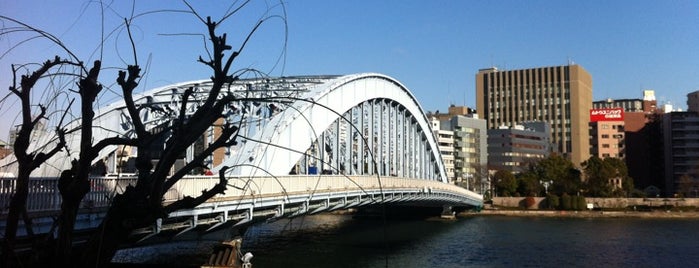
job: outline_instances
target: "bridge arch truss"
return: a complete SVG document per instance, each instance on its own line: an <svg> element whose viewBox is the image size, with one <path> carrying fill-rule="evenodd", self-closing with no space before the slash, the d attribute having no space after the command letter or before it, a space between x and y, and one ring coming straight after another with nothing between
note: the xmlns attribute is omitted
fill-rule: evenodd
<svg viewBox="0 0 699 268"><path fill-rule="evenodd" d="M251 137L240 149L241 154L236 158L230 158L219 166L234 166L236 175L263 175L267 172L277 175L319 173L334 174L395 176L409 178L418 178L448 182L436 142L430 131L430 127L419 104L406 88L398 82L386 76L377 74L361 74L340 77L312 88L301 98L296 100L291 106L269 120L264 128Z"/></svg>
<svg viewBox="0 0 699 268"><path fill-rule="evenodd" d="M341 76L307 76L243 79L228 85L228 90L240 98L227 106L225 117L220 123L237 124L240 128L240 141L238 145L217 151L203 163L215 172L227 165L232 176L283 176L291 174L331 174L392 176L448 182L437 144L422 110L417 101L404 85L390 77L375 72ZM137 105L141 106L141 116L148 128L155 130L169 125L180 117L174 112L180 110L183 92L188 89L194 89L185 112L192 114L207 97L211 82L207 80L175 84L150 90L135 98ZM93 131L95 141L116 136L132 137L134 133L131 121L122 100L97 108ZM69 168L79 149L80 121L76 120L68 124L67 150L54 157L32 174L37 177L52 177ZM105 163L105 174L129 173L135 171L127 165L135 152L120 146L112 146L101 151L95 162ZM193 155L219 134L213 125L179 162L182 166L193 159ZM40 150L56 140L55 132L48 130L38 132L33 143ZM11 156L0 161L0 171L12 173L14 161Z"/></svg>

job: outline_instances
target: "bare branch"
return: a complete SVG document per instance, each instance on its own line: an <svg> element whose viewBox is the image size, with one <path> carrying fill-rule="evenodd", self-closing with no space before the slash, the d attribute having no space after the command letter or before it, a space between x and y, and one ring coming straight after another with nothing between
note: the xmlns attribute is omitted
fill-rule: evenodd
<svg viewBox="0 0 699 268"><path fill-rule="evenodd" d="M190 171L192 170L205 160L205 158L212 154L217 149L225 147L233 146L237 144L236 138L238 133L239 127L227 125L222 127L222 132L220 136L212 143L200 153L193 158L190 162L179 170L164 184L163 189L165 190L169 189L180 179Z"/></svg>
<svg viewBox="0 0 699 268"><path fill-rule="evenodd" d="M126 18L124 19L128 35L132 48L132 50L134 58L134 65L138 66L138 60L136 50L136 48L131 31L131 29L129 21Z"/></svg>
<svg viewBox="0 0 699 268"><path fill-rule="evenodd" d="M188 196L182 199L176 201L164 207L163 210L167 213L181 209L194 207L205 202L218 194L224 194L227 187L228 178L226 180L225 173L228 167L223 167L219 172L219 181L213 188L208 190L204 190L198 197L194 198Z"/></svg>
<svg viewBox="0 0 699 268"><path fill-rule="evenodd" d="M177 128L180 132L185 120L186 110L187 105L189 102L189 97L192 95L193 91L193 87L188 87L190 88L186 89L184 93L183 93L181 105L179 113L179 120Z"/></svg>
<svg viewBox="0 0 699 268"><path fill-rule="evenodd" d="M28 29L33 32L37 33L42 36L46 38L60 47L74 59L77 61L79 58L69 49L60 41L60 39L51 34L28 25L22 22L9 17L4 16L0 15L0 19L8 20L20 25ZM84 72L86 69L84 66L80 65Z"/></svg>
<svg viewBox="0 0 699 268"><path fill-rule="evenodd" d="M226 73L229 71L230 67L231 66L234 59L241 53L245 46L252 36L260 26L265 20L264 19L259 21L258 22L253 29L248 34L244 42L243 42L238 50L233 52L226 63L225 67L223 67L223 72ZM224 33L224 37L225 39L225 35Z"/></svg>
<svg viewBox="0 0 699 268"><path fill-rule="evenodd" d="M206 24L205 20L199 15L189 3L185 0L183 0L183 1L194 15L198 18L201 22Z"/></svg>
<svg viewBox="0 0 699 268"><path fill-rule="evenodd" d="M134 126L136 132L139 137L146 137L148 134L138 112L135 102L133 98L133 90L137 87L138 83L137 84L136 80L140 75L140 70L139 66L135 65L130 65L127 67L127 71L119 71L117 81L117 83L121 86L126 106ZM128 77L126 76L128 71Z"/></svg>
<svg viewBox="0 0 699 268"><path fill-rule="evenodd" d="M218 22L218 24L220 24L231 16L235 14L236 13L250 2L250 0L247 0L235 9L226 13ZM234 2L231 6L231 7L236 4ZM229 9L230 11L230 8Z"/></svg>
<svg viewBox="0 0 699 268"><path fill-rule="evenodd" d="M137 139L133 139L118 137L109 137L111 138L106 138L101 140L96 144L93 147L94 151L97 153L102 150L108 146L117 145L121 145L136 146L138 145L138 141ZM96 158L96 153L95 155L92 159Z"/></svg>

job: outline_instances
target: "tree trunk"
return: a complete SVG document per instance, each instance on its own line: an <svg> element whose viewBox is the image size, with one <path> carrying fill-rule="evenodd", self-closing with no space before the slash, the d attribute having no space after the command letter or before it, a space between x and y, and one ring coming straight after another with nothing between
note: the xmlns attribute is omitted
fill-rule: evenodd
<svg viewBox="0 0 699 268"><path fill-rule="evenodd" d="M145 227L154 222L156 213L146 207L148 203L145 199L140 197L139 191L132 187L128 187L124 193L116 196L105 217L95 233L92 234L85 248L82 252L82 256L80 260L79 267L104 267L110 263L113 257L118 250L128 239L132 231L137 228Z"/></svg>
<svg viewBox="0 0 699 268"><path fill-rule="evenodd" d="M63 264L62 266L68 266L72 263L73 235L75 228L75 221L77 217L82 199L89 189L89 183L83 182L78 182L77 184L73 184L71 189L65 192L62 192L61 217L59 219L59 228L57 245L55 258L56 263Z"/></svg>
<svg viewBox="0 0 699 268"><path fill-rule="evenodd" d="M17 178L15 192L12 196L6 223L5 233L2 245L2 267L12 267L10 265L15 258L14 250L15 248L15 241L17 236L17 232L19 224L19 219L21 212L25 210L28 194L29 174L24 174L27 172L21 172ZM24 169L20 168L18 169L20 172Z"/></svg>

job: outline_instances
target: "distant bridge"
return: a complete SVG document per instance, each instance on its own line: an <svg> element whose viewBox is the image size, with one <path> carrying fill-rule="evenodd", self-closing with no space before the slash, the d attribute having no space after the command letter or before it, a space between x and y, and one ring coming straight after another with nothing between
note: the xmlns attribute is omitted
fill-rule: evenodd
<svg viewBox="0 0 699 268"><path fill-rule="evenodd" d="M183 232L206 225L210 228L226 225L241 225L258 218L277 219L368 205L390 204L479 207L483 196L450 184L434 137L423 111L412 94L396 80L382 74L368 73L343 76L309 76L245 79L230 84L227 90L239 96L241 100L230 103L225 112L226 116L221 123L232 123L240 126L240 143L217 151L203 163L211 167L214 174L224 167L228 167L229 186L226 192L193 209L174 212L145 229L136 231L149 236L168 229ZM110 198L131 183L137 182L127 174L135 172L133 148L113 146L102 151L94 164L94 169L100 169L106 177L93 178L93 188L84 201L86 226L91 220L97 222L101 209L108 205ZM187 114L195 111L208 92L212 82L203 80L172 85L148 91L137 98L137 103L143 107L141 116L151 130L166 126L178 118L167 111L179 111L184 90L191 88L196 91L186 109ZM74 121L67 128L77 130L67 139L70 150L55 157L34 173L30 210L43 211L47 217L57 209L60 201L56 192L55 177L68 166L79 150L79 121ZM134 135L131 122L123 102L115 102L96 110L94 134L96 140L119 135L130 137ZM163 202L170 202L188 195L197 196L204 188L211 188L218 177L192 175L178 182ZM177 163L182 166L219 134L212 127ZM47 131L36 137L33 143L38 150L55 141L55 134ZM13 181L6 178L0 191L0 203L9 201ZM15 165L11 156L0 161L0 172L11 174ZM249 100L264 97L264 102Z"/></svg>

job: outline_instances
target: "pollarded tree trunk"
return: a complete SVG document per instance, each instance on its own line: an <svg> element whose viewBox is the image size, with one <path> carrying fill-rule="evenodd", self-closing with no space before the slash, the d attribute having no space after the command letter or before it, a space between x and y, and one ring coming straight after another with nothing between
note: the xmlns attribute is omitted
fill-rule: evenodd
<svg viewBox="0 0 699 268"><path fill-rule="evenodd" d="M64 131L57 127L57 133L60 141L51 149L45 152L27 152L30 148L32 133L35 127L46 115L46 110L44 106L39 105L40 111L38 116L34 117L32 109L33 105L31 101L31 92L38 81L48 73L51 68L66 64L76 64L56 57L54 60L49 60L43 63L40 68L35 71L30 75L22 75L18 86L16 82L16 77L18 70L13 68L13 85L9 88L12 93L19 97L21 104L21 110L22 123L18 134L14 144L14 153L16 157L18 167L15 188L15 193L12 197L10 205L2 247L2 256L0 256L0 264L9 265L11 260L14 256L14 251L20 213L26 213L26 207L29 189L29 181L32 171L40 166L57 153L65 146ZM26 225L29 231L31 227L27 221ZM58 123L59 128L62 123L62 121Z"/></svg>
<svg viewBox="0 0 699 268"><path fill-rule="evenodd" d="M148 207L150 201L143 199L143 191L130 185L123 193L116 196L105 217L97 230L98 235L92 235L82 252L82 256L79 262L79 267L104 267L109 264L121 245L126 241L134 229L147 226L155 222L158 217L159 213Z"/></svg>
<svg viewBox="0 0 699 268"><path fill-rule="evenodd" d="M20 213L26 208L26 204L28 193L28 182L29 174L18 173L18 180L16 184L15 192L12 197L10 203L10 209L7 216L5 234L2 245L2 259L3 267L12 267L15 260L14 250L15 246L16 234L18 229ZM27 182L23 183L19 178L26 178ZM21 171L24 169L18 169Z"/></svg>
<svg viewBox="0 0 699 268"><path fill-rule="evenodd" d="M87 75L79 81L78 85L81 98L81 126L79 159L72 161L72 166L70 170L63 171L60 177L58 187L62 198L61 211L61 216L59 222L59 230L56 254L55 258L60 265L67 266L72 263L73 235L77 215L82 201L86 194L90 191L89 174L92 160L97 156L100 148L92 145L92 141L93 137L92 133L93 121L95 113L92 108L97 96L102 89L102 85L98 81L101 65L101 61L95 61L93 66L89 71Z"/></svg>

